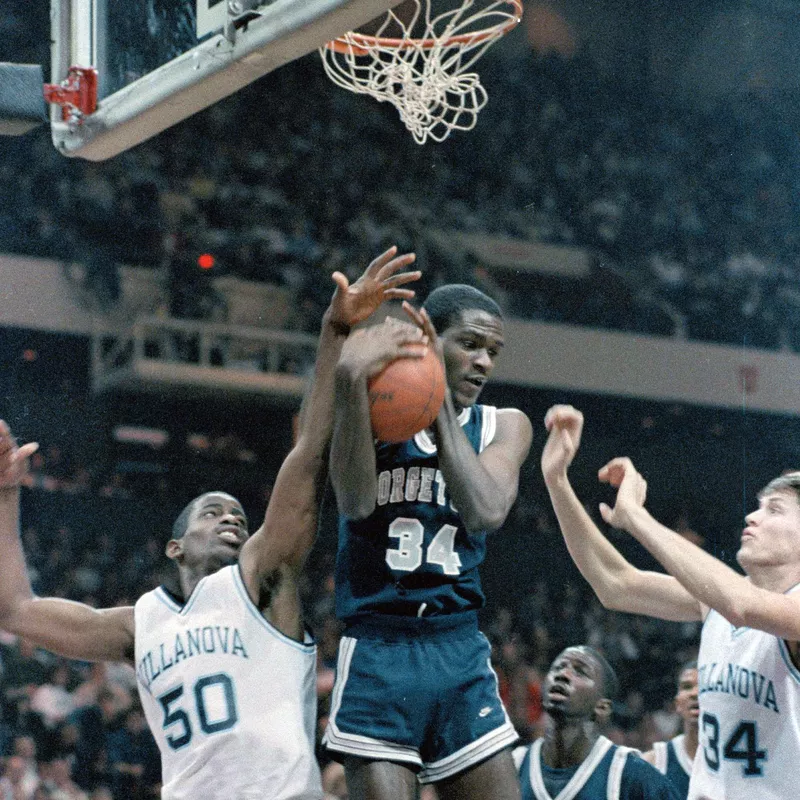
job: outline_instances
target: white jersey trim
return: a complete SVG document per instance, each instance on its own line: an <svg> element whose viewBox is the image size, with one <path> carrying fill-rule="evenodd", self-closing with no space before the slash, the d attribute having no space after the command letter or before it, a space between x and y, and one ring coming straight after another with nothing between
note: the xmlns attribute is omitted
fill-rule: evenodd
<svg viewBox="0 0 800 800"><path fill-rule="evenodd" d="M666 775L668 767L668 742L664 741L658 741L653 743L654 761L655 761L654 765L658 771L665 775Z"/></svg>
<svg viewBox="0 0 800 800"><path fill-rule="evenodd" d="M679 764L687 775L691 776L693 768L693 761L686 750L685 743L685 734L680 734L672 739L673 748Z"/></svg>
<svg viewBox="0 0 800 800"><path fill-rule="evenodd" d="M493 440L496 433L496 421L497 409L493 406L483 406L483 414L480 447L481 453Z"/></svg>
<svg viewBox="0 0 800 800"><path fill-rule="evenodd" d="M567 784L555 798L551 797L545 787L541 767L541 751L544 740L539 738L531 747L531 755L529 773L530 783L537 800L573 800L591 776L608 751L613 746L611 741L604 736L600 736L587 757Z"/></svg>
<svg viewBox="0 0 800 800"><path fill-rule="evenodd" d="M612 759L607 780L607 800L620 800L621 785L623 773L627 760L629 754L632 748L622 747L618 747Z"/></svg>
<svg viewBox="0 0 800 800"><path fill-rule="evenodd" d="M421 451L427 455L431 455L437 453L437 447L428 433L427 429L424 429L413 436L413 440L416 445ZM470 414L470 407L462 409L458 416L457 420L460 426L466 425L469 420Z"/></svg>
<svg viewBox="0 0 800 800"><path fill-rule="evenodd" d="M253 602L244 584L239 564L228 567L233 570L234 580L234 585L249 612L264 628L281 641L303 652L312 652L316 650L316 642L306 629L304 633L304 642L300 642L284 634L268 621Z"/></svg>
<svg viewBox="0 0 800 800"><path fill-rule="evenodd" d="M462 749L439 761L426 764L419 774L418 779L421 784L433 783L444 780L462 772L503 750L517 741L519 737L511 722L507 721L500 726L467 745Z"/></svg>
<svg viewBox="0 0 800 800"><path fill-rule="evenodd" d="M337 663L337 679L334 688L328 725L323 740L324 745L335 751L375 760L399 761L421 767L423 763L420 754L416 749L369 737L340 731L336 723L336 716L341 706L343 692L349 675L350 664L358 641L353 637L343 636L340 641Z"/></svg>

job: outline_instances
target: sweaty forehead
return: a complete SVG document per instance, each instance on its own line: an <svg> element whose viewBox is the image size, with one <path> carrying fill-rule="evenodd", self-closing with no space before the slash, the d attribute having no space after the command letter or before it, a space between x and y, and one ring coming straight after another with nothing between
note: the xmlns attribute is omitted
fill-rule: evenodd
<svg viewBox="0 0 800 800"><path fill-rule="evenodd" d="M454 331L463 332L467 331L502 342L504 331L504 324L502 319L486 311L479 309L469 309L461 312L457 319L449 327L447 332Z"/></svg>
<svg viewBox="0 0 800 800"><path fill-rule="evenodd" d="M760 495L759 502L763 506L770 502L779 501L783 503L800 507L800 501L796 493L788 487L775 489Z"/></svg>
<svg viewBox="0 0 800 800"><path fill-rule="evenodd" d="M198 513L205 509L215 506L221 506L227 508L232 508L244 513L241 505L236 498L223 492L213 492L201 496L196 502L194 510Z"/></svg>
<svg viewBox="0 0 800 800"><path fill-rule="evenodd" d="M578 647L571 647L565 649L556 659L554 664L566 659L571 662L584 664L590 667L598 676L602 672L601 668L597 661L590 652Z"/></svg>

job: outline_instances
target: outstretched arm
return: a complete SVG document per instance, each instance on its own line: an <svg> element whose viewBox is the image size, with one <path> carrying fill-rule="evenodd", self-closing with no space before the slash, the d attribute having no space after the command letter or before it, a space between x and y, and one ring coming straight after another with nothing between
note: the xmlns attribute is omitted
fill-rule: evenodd
<svg viewBox="0 0 800 800"><path fill-rule="evenodd" d="M36 598L32 592L19 533L19 485L27 470L27 458L38 448L34 443L18 447L6 423L0 420L0 574L0 628L28 639L40 646L64 656L85 660L130 660L133 655L133 609L129 607L98 610L87 605L55 598Z"/></svg>
<svg viewBox="0 0 800 800"><path fill-rule="evenodd" d="M345 343L336 371L336 415L330 457L332 483L340 514L351 519L364 519L374 510L377 495L376 461L374 439L371 426L368 393L368 380L396 358L423 358L426 352L427 338L417 327L390 317L380 324L357 331Z"/></svg>
<svg viewBox="0 0 800 800"><path fill-rule="evenodd" d="M419 271L396 273L414 261L413 253L394 258L397 248L392 248L372 262L358 281L351 285L340 272L333 275L336 287L330 306L324 315L313 378L303 406L298 440L279 471L263 524L244 546L240 561L243 576L252 598L259 598L263 579L279 568L285 568L295 575L299 572L313 543L316 532L320 490L326 475L326 450L330 441L333 423L334 381L336 366L351 327L367 318L386 300L413 296L413 291L399 287L420 277Z"/></svg>
<svg viewBox="0 0 800 800"><path fill-rule="evenodd" d="M583 424L583 414L572 406L558 405L549 409L545 418L545 427L550 432L541 459L544 480L567 547L574 562L603 605L609 609L677 621L701 620L703 613L702 605L671 576L637 569L618 552L593 522L575 493L566 473L579 447Z"/></svg>
<svg viewBox="0 0 800 800"><path fill-rule="evenodd" d="M800 596L761 588L700 548L654 519L645 508L642 487L647 484L628 458L616 458L599 471L600 479L618 488L615 506L601 505L601 513L606 522L627 531L642 544L687 591L705 605L716 610L736 627L748 627L764 631L790 641L800 641ZM797 579L787 574L785 592Z"/></svg>
<svg viewBox="0 0 800 800"><path fill-rule="evenodd" d="M449 387L446 387L443 405L434 423L439 464L451 498L468 533L476 534L494 531L501 527L517 497L520 469L529 452L532 439L532 427L527 415L516 409L503 409L498 411L496 432L492 441L480 453L476 453L459 422L459 414L454 405ZM405 302L403 308L409 316L436 346L439 357L443 359L441 343L425 308L417 310Z"/></svg>

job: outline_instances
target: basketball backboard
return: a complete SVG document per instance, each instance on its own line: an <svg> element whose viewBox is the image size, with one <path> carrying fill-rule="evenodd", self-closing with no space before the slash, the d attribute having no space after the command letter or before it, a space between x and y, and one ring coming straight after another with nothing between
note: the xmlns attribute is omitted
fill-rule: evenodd
<svg viewBox="0 0 800 800"><path fill-rule="evenodd" d="M55 104L51 110L51 125L54 145L64 154L97 161L107 159L147 139L234 92L275 69L320 47L327 41L370 20L396 4L399 0L276 0L258 5L254 0L51 0L52 50L52 84L73 86L73 66L97 69L97 107L89 113L68 114Z"/></svg>

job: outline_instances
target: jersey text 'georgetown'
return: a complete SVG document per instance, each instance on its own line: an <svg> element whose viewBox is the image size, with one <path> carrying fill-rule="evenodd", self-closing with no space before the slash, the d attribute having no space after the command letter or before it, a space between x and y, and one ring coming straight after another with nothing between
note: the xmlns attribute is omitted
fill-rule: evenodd
<svg viewBox="0 0 800 800"><path fill-rule="evenodd" d="M454 507L438 464L437 449L425 430L410 440L395 444L378 442L376 446L377 498L375 510L364 520L341 519L336 569L337 611L339 618L349 622L363 615L388 614L410 617L433 616L474 610L483 606L484 600L478 569L485 556L485 534L468 535ZM497 410L490 406L476 405L461 412L459 422L476 453L480 453L495 436Z"/></svg>
<svg viewBox="0 0 800 800"><path fill-rule="evenodd" d="M318 800L322 797L320 776L314 753L316 702L316 649L313 642L300 643L283 635L265 620L248 596L236 564L203 578L183 607L161 587L143 595L135 605L135 655L138 688L145 714L161 751L164 800L230 800Z"/></svg>
<svg viewBox="0 0 800 800"><path fill-rule="evenodd" d="M798 796L797 768L800 763L800 671L793 665L786 643L771 634L748 628L735 628L717 612L710 610L703 627L698 663L699 700L700 710L699 731L700 741L690 784L689 797L693 799L726 800L783 800Z"/></svg>

